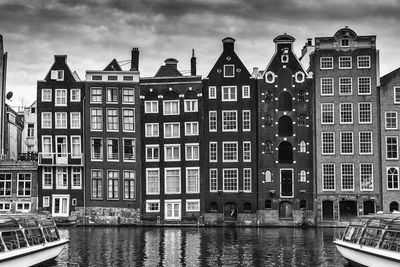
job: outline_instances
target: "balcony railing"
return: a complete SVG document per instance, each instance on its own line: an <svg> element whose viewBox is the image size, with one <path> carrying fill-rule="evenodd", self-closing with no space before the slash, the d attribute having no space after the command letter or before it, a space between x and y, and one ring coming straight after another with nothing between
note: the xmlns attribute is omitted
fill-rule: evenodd
<svg viewBox="0 0 400 267"><path fill-rule="evenodd" d="M39 155L38 160L38 165L41 166L83 166L83 153L76 154L68 153L55 153L41 152L37 155Z"/></svg>
<svg viewBox="0 0 400 267"><path fill-rule="evenodd" d="M37 161L38 159L38 153L34 152L28 152L26 153L18 153L18 161Z"/></svg>

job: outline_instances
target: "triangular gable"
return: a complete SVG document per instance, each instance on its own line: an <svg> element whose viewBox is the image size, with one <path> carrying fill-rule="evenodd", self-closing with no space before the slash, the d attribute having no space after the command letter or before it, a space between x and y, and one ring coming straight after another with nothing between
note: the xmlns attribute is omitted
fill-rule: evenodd
<svg viewBox="0 0 400 267"><path fill-rule="evenodd" d="M122 71L121 67L120 66L116 60L117 59L113 59L104 69L104 71Z"/></svg>
<svg viewBox="0 0 400 267"><path fill-rule="evenodd" d="M45 81L51 80L51 71L54 70L63 70L64 72L64 79L62 80L72 80L77 81L74 76L67 63L66 62L67 56L65 55L55 55L54 58L55 59L54 62L49 70L46 75L44 79Z"/></svg>
<svg viewBox="0 0 400 267"><path fill-rule="evenodd" d="M239 75L244 75L250 79L251 75L235 51L222 51L221 55L220 56L207 76L210 80L210 78L217 73L218 73L218 75L222 75L223 74L218 72L219 69L223 72L223 66L227 64L235 64L235 69L239 68L241 71ZM230 60L227 60L228 57L230 57Z"/></svg>
<svg viewBox="0 0 400 267"><path fill-rule="evenodd" d="M384 85L394 78L399 72L400 75L400 68L398 68L380 78L380 84L383 85Z"/></svg>

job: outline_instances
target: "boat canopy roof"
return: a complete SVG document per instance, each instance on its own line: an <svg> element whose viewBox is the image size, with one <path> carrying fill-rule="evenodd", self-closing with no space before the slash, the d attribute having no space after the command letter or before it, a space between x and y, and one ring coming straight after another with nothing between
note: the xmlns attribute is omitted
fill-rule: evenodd
<svg viewBox="0 0 400 267"><path fill-rule="evenodd" d="M5 215L0 215L0 231L3 230L7 230L23 228L35 228L41 226L54 226L55 224L52 218L38 215L28 214L30 215L8 214L3 214Z"/></svg>
<svg viewBox="0 0 400 267"><path fill-rule="evenodd" d="M365 227L370 228L375 228L384 229L395 230L400 231L400 214L385 214L381 215L372 215L362 216L358 217L352 221L351 222L349 226Z"/></svg>

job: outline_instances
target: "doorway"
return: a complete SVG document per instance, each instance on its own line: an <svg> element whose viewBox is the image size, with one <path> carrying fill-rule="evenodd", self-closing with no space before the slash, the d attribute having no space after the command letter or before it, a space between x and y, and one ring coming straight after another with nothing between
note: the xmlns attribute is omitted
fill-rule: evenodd
<svg viewBox="0 0 400 267"><path fill-rule="evenodd" d="M339 204L339 208L340 220L343 221L349 221L355 217L357 216L357 202L355 201L348 201L344 200L346 201L340 201Z"/></svg>
<svg viewBox="0 0 400 267"><path fill-rule="evenodd" d="M237 205L238 204L229 202L224 205L224 221L237 221Z"/></svg>
<svg viewBox="0 0 400 267"><path fill-rule="evenodd" d="M322 202L322 219L325 220L333 220L333 201L332 201L327 200Z"/></svg>

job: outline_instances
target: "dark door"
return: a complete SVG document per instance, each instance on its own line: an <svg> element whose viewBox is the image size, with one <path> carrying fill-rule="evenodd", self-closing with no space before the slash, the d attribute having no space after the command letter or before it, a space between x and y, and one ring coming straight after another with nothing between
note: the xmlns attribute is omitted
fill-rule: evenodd
<svg viewBox="0 0 400 267"><path fill-rule="evenodd" d="M322 202L322 212L323 220L333 220L333 202L327 200Z"/></svg>
<svg viewBox="0 0 400 267"><path fill-rule="evenodd" d="M353 201L341 201L339 204L340 220L343 221L349 221L355 217L357 216L357 202Z"/></svg>
<svg viewBox="0 0 400 267"><path fill-rule="evenodd" d="M364 215L373 214L375 213L375 205L374 201L370 200L366 200L368 201L364 201L363 205L364 211Z"/></svg>
<svg viewBox="0 0 400 267"><path fill-rule="evenodd" d="M293 196L293 171L291 170L281 170L281 196L285 197L286 196L290 197Z"/></svg>
<svg viewBox="0 0 400 267"><path fill-rule="evenodd" d="M231 202L224 204L224 221L237 221L237 205L234 203L229 203Z"/></svg>
<svg viewBox="0 0 400 267"><path fill-rule="evenodd" d="M291 218L292 216L292 203L287 201L284 201L280 203L279 208L279 217L282 218Z"/></svg>

